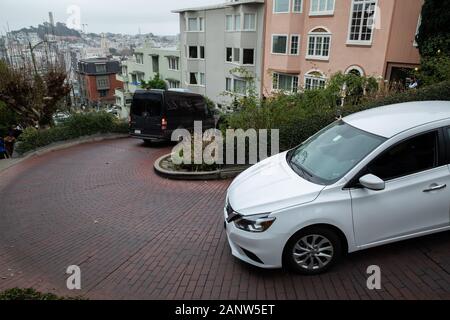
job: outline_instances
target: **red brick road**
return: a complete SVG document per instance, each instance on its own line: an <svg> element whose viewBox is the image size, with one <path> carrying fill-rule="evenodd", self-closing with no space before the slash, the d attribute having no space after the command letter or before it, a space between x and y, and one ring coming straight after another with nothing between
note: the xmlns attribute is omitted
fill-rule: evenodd
<svg viewBox="0 0 450 320"><path fill-rule="evenodd" d="M282 270L261 270L239 262L231 256L223 229L222 210L225 191L230 181L210 182L186 182L165 180L155 175L152 168L153 160L169 151L169 147L146 148L137 140L124 139L114 141L86 144L30 159L0 174L0 290L13 287L31 287L64 295L83 295L89 298L136 299L317 299L413 299L450 298L450 232L360 252L346 257L340 265L327 274L316 277L298 276ZM82 272L82 290L74 293L67 290L65 270L70 265L80 265ZM374 263L382 268L382 291L369 291L366 287L366 268Z"/></svg>

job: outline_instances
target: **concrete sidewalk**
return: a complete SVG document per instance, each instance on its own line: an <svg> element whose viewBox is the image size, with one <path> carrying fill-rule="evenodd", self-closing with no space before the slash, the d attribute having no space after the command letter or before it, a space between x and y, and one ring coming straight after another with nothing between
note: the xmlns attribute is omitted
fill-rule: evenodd
<svg viewBox="0 0 450 320"><path fill-rule="evenodd" d="M72 140L57 142L47 146L26 153L20 156L18 156L15 152L12 159L4 159L0 160L0 173L21 162L25 160L34 156L40 156L50 152L66 149L80 144L93 142L97 142L105 140L109 140L125 138L130 136L127 134L97 134L95 135L82 137Z"/></svg>
<svg viewBox="0 0 450 320"><path fill-rule="evenodd" d="M1 159L0 162L0 172L1 172L13 166L21 161L21 158L15 158L11 159Z"/></svg>

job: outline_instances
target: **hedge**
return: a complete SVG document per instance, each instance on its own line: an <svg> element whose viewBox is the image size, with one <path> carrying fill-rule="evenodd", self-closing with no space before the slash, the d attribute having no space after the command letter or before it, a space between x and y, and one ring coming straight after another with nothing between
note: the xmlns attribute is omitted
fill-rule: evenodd
<svg viewBox="0 0 450 320"><path fill-rule="evenodd" d="M327 103L326 91L318 90L313 94L300 94L293 96L278 96L270 99L259 107L245 107L237 113L230 115L227 120L227 127L247 129L251 128L260 129L280 129L280 151L287 150L296 146L310 137L320 130L336 120L338 115L346 116L353 113L381 106L400 103L416 101L441 100L450 100L450 80L430 86L395 94L363 103L359 105L351 106L345 106L341 109L330 107Z"/></svg>
<svg viewBox="0 0 450 320"><path fill-rule="evenodd" d="M47 129L40 130L33 128L26 128L19 138L19 143L17 147L17 152L21 154L43 147L55 142L64 141L81 137L101 133L128 133L128 125L126 122L118 121L113 115L101 112L99 113L75 114L61 124Z"/></svg>

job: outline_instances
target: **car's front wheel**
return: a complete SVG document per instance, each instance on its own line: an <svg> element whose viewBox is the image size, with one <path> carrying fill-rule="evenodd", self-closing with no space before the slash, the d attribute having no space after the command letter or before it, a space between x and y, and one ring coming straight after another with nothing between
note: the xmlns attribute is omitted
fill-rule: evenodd
<svg viewBox="0 0 450 320"><path fill-rule="evenodd" d="M323 227L311 227L301 231L292 237L287 244L284 251L284 262L290 269L296 272L307 275L314 275L326 272L330 268L335 264L342 254L342 244L338 235L331 229Z"/></svg>

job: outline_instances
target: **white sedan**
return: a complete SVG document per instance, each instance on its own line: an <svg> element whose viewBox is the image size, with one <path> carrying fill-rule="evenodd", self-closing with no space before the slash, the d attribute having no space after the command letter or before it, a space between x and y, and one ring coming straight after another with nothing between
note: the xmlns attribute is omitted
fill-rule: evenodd
<svg viewBox="0 0 450 320"><path fill-rule="evenodd" d="M343 253L356 251L424 235L450 230L450 102L429 101L399 104L369 110L351 115L328 126L296 148L267 159L250 168L237 177L229 188L224 211L226 231L233 255L246 262L264 268L277 268L285 266L304 274L319 274L332 267Z"/></svg>

